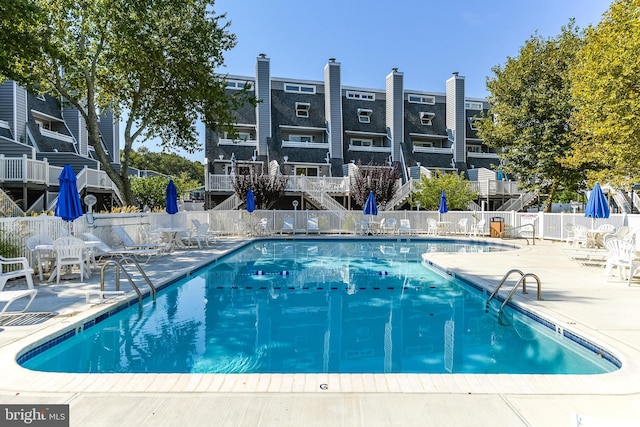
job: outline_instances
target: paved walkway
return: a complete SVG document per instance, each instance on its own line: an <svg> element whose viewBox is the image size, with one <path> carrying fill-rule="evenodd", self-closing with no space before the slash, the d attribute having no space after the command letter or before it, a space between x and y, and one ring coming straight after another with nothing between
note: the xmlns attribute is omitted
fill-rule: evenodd
<svg viewBox="0 0 640 427"><path fill-rule="evenodd" d="M606 375L340 375L336 374L284 375L87 374L77 375L31 372L15 364L15 355L30 344L40 342L53 333L82 324L82 319L105 309L104 305L85 303L85 291L99 288L99 273L83 284L68 281L63 284L38 286L39 293L30 311L56 311L58 316L34 325L0 327L0 402L26 404L69 403L71 426L301 426L534 426L576 426L576 414L583 416L583 426L640 426L640 278L631 286L614 278L608 282L604 280L602 267L585 267L567 257L562 243L538 241L536 245L505 253L449 254L430 254L430 261L452 272L492 288L510 268L515 268L538 275L542 282L543 301L535 301L535 286L530 285L531 293L524 295L517 293L515 299L557 323L591 338L618 356L624 365L621 370ZM144 267L154 283L175 278L191 266L201 264L240 245L244 241L231 239L219 242L214 249L177 251ZM112 281L113 271L107 271L106 282Z"/></svg>

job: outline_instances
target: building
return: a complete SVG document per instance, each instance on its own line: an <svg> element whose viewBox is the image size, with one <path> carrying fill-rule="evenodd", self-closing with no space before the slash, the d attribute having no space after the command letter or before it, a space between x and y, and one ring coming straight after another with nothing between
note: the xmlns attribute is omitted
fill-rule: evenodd
<svg viewBox="0 0 640 427"><path fill-rule="evenodd" d="M476 136L475 118L488 110L487 100L465 97L464 77L455 72L447 81L445 93L404 88L404 74L395 68L386 76L384 89L375 89L343 86L341 82L341 64L332 57L324 67L324 81L317 81L272 77L270 71L270 59L262 53L256 60L256 76L227 76L227 91L239 90L249 83L253 95L259 100L257 107L247 106L237 111L235 127L239 138L232 140L225 134L206 129L205 148L207 181L206 186L206 206L224 209L238 208L240 201L233 195L232 174L282 174L291 176L283 208L290 208L292 199L301 200L304 208L333 209L338 207L324 195L329 195L342 209L349 208L349 177L359 165L394 166L401 172L403 184L396 200L387 209L406 209L411 180L436 171L465 172L478 191L477 208L496 209L507 201L522 196L515 183L504 180L499 170L499 157Z"/></svg>
<svg viewBox="0 0 640 427"><path fill-rule="evenodd" d="M98 199L97 209L109 208L117 199L117 190L105 172L101 171L93 149L88 143L88 132L83 118L76 108L64 105L57 98L47 95L34 95L10 79L0 84L0 187L12 200L17 202L23 211L40 211L54 207L58 189L58 177L63 165L70 164L78 178L78 186L82 195L92 192ZM103 146L114 164L119 166L119 125L109 110L100 115L99 127Z"/></svg>

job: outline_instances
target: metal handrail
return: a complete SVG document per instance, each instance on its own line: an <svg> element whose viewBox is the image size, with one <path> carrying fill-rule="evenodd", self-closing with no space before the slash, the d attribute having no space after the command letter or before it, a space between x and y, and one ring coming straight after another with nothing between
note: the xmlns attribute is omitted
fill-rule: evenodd
<svg viewBox="0 0 640 427"><path fill-rule="evenodd" d="M541 282L538 276L532 273L524 274L512 289L498 311L498 320L501 325L505 325L502 322L502 314L505 307L511 299L517 290L517 289L521 282L523 285L523 294L527 294L526 289L526 277L532 277L536 280L537 284L537 300L542 302L541 287Z"/></svg>
<svg viewBox="0 0 640 427"><path fill-rule="evenodd" d="M104 278L105 269L110 265L116 265L116 291L120 291L120 270L123 271L133 289L138 294L139 306L142 310L142 302L143 296L140 290L120 261L112 259L107 261L101 268L101 292L105 292L104 285L105 287ZM120 260L123 261L132 262L137 268L144 278L151 291L154 302L156 299L156 289L137 261L130 257L124 257Z"/></svg>
<svg viewBox="0 0 640 427"><path fill-rule="evenodd" d="M490 301L495 297L500 289L504 284L508 278L512 273L519 273L522 279L523 276L524 278L524 274L521 270L517 269L512 269L507 272L503 277L489 297L486 303L485 308L485 312L488 312L488 309ZM526 283L523 288L524 293L526 293Z"/></svg>

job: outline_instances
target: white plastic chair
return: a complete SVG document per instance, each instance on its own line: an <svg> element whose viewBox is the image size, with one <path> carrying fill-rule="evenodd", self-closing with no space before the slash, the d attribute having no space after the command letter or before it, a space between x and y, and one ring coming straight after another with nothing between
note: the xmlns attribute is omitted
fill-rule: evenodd
<svg viewBox="0 0 640 427"><path fill-rule="evenodd" d="M439 231L438 225L436 220L432 218L428 218L427 221L427 226L428 226L427 230L427 234L430 235L436 235L440 232Z"/></svg>
<svg viewBox="0 0 640 427"><path fill-rule="evenodd" d="M467 218L463 218L458 221L457 227L457 231L459 234L463 234L465 235L469 234L469 225L468 227L469 219Z"/></svg>
<svg viewBox="0 0 640 427"><path fill-rule="evenodd" d="M51 249L36 249L37 246L42 245L53 245L53 240L49 236L43 235L35 235L28 238L25 245L32 255L32 267L38 271L40 281L43 281L43 274L45 270L50 271L55 264L55 252Z"/></svg>
<svg viewBox="0 0 640 427"><path fill-rule="evenodd" d="M71 236L67 236L56 239L53 244L53 248L56 255L56 265L48 281L52 281L55 276L58 285L62 271L62 268L69 266L71 267L77 265L80 273L80 280L84 281L85 273L90 274L88 253L85 245L83 241L77 238Z"/></svg>
<svg viewBox="0 0 640 427"><path fill-rule="evenodd" d="M482 219L477 222L477 223L472 225L471 229L471 233L475 236L480 235L485 235L486 231L485 232L486 219Z"/></svg>
<svg viewBox="0 0 640 427"><path fill-rule="evenodd" d="M8 280L14 278L25 277L29 289L34 289L32 274L33 274L33 269L29 267L29 262L26 257L8 258L0 256L0 291L3 290ZM19 268L15 267L19 266Z"/></svg>
<svg viewBox="0 0 640 427"><path fill-rule="evenodd" d="M624 281L626 274L626 269L629 269L628 284L630 287L633 276L640 266L640 260L633 244L624 240L615 238L607 240L606 245L608 252L607 262L605 268L605 276L608 281L610 277L613 267L618 267L619 271L619 275Z"/></svg>

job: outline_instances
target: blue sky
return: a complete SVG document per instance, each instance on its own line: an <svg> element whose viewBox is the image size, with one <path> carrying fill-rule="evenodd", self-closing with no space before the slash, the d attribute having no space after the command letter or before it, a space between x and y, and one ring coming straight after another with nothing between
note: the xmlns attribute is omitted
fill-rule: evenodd
<svg viewBox="0 0 640 427"><path fill-rule="evenodd" d="M295 1L277 0L216 0L214 9L217 15L226 13L231 25L229 30L237 36L237 46L225 54L225 67L218 72L236 75L254 76L256 58L261 52L270 57L271 76L323 81L323 68L330 57L341 63L342 85L384 89L386 75L395 67L404 74L404 89L444 92L446 79L456 70L465 78L465 92L468 97L487 97L485 82L494 66L503 65L509 56L517 56L520 47L536 32L545 37L556 36L572 17L581 29L599 22L613 0L491 0L484 2L465 0L408 0L359 2L352 0ZM178 153L193 160L204 161L204 148L194 154ZM151 151L158 150L152 142L146 142ZM200 140L204 142L204 131L200 125Z"/></svg>

